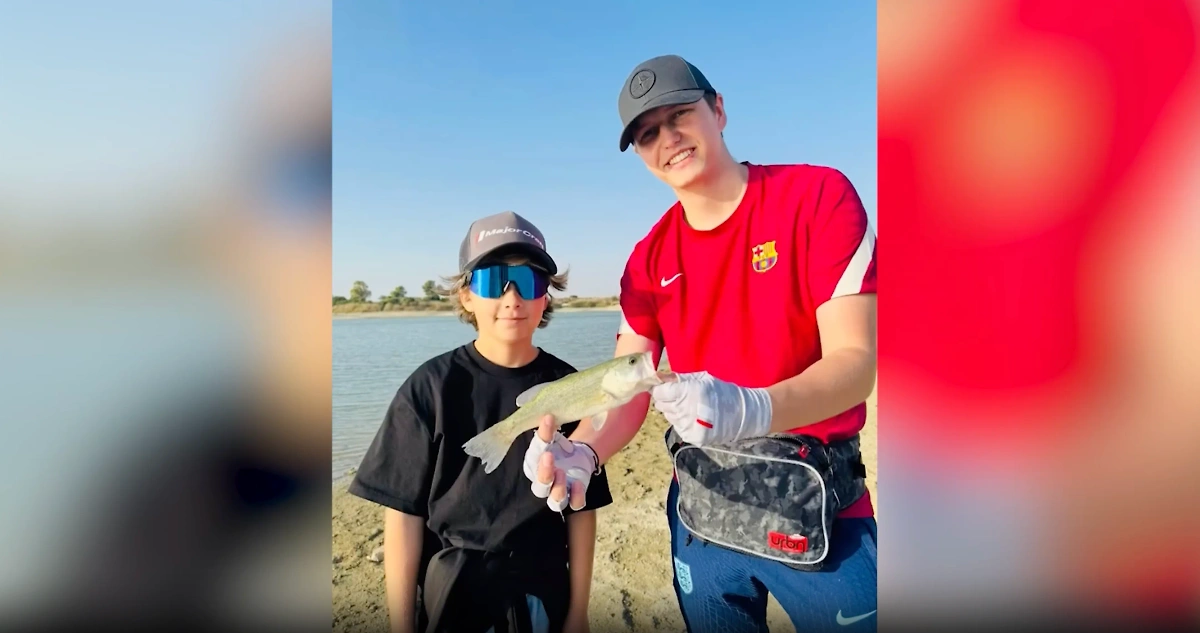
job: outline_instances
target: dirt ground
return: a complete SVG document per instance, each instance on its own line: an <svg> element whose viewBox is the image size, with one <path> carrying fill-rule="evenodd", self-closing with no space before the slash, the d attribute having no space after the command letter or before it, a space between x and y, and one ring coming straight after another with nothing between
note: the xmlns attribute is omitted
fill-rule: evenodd
<svg viewBox="0 0 1200 633"><path fill-rule="evenodd" d="M608 463L607 470L615 503L598 511L598 530L589 624L594 633L614 631L685 631L672 588L672 566L669 550L669 535L664 510L671 469L669 458L661 439L667 424L653 409L643 428L630 445ZM382 565L369 559L373 550L382 545L382 510L377 506L347 494L344 483L334 488L332 518L333 562L333 630L359 633L387 630L387 613L383 603L385 589ZM861 448L868 472L868 484L873 500L878 500L876 485L876 398L874 393L868 401L868 421L862 433ZM768 609L771 632L794 631L792 625L772 597Z"/></svg>

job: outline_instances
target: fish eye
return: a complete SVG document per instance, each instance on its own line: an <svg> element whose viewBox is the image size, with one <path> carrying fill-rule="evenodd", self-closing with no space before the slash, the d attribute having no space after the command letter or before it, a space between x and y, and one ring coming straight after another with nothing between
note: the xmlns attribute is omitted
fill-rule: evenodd
<svg viewBox="0 0 1200 633"><path fill-rule="evenodd" d="M632 365L636 364L636 358L630 358L629 361L628 361L630 365Z"/></svg>

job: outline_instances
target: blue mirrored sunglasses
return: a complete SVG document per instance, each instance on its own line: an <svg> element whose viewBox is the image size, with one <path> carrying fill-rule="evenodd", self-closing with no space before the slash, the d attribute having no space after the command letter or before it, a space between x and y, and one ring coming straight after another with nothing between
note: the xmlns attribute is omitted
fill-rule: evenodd
<svg viewBox="0 0 1200 633"><path fill-rule="evenodd" d="M527 300L541 298L547 293L549 281L546 273L527 265L505 265L501 264L478 268L471 272L469 288L474 294L487 299L498 299L506 292L509 284L514 285L521 297Z"/></svg>

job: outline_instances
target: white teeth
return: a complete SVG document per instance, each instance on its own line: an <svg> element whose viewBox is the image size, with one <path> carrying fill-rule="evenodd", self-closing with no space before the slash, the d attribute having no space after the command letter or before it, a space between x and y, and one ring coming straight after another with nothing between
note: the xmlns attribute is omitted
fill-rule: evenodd
<svg viewBox="0 0 1200 633"><path fill-rule="evenodd" d="M693 150L689 149L690 150L685 150L676 155L669 160L668 165L674 165L688 157L692 154Z"/></svg>

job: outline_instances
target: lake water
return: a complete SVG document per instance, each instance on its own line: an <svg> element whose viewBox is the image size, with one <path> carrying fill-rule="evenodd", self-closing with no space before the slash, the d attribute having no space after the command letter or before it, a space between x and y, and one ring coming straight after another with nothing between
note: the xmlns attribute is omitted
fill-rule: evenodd
<svg viewBox="0 0 1200 633"><path fill-rule="evenodd" d="M387 408L399 387L415 368L430 358L474 339L475 329L451 316L335 319L332 325L332 467L335 481L357 466L377 431ZM535 344L581 370L612 357L620 317L617 311L558 312L548 327L537 331L534 338Z"/></svg>

